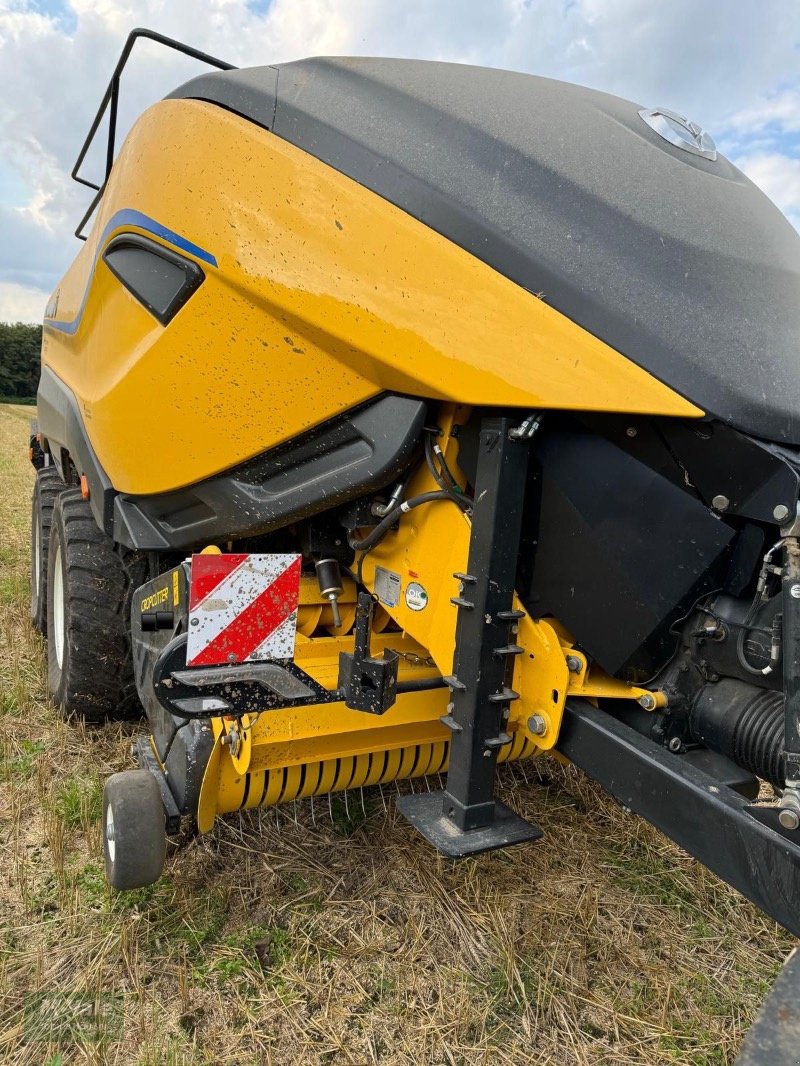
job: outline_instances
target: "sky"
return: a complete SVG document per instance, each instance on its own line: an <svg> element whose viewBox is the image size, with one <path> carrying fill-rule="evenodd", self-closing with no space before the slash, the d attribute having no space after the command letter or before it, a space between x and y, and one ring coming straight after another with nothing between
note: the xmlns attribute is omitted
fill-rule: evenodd
<svg viewBox="0 0 800 1066"><path fill-rule="evenodd" d="M73 233L91 195L68 177L128 32L137 25L152 28L240 66L281 62L312 55L380 55L456 61L517 70L559 78L627 97L646 107L668 107L701 124L713 136L719 149L756 182L800 230L800 0L300 0L0 0L0 320L40 321L48 297L79 247ZM138 113L201 69L146 42L139 42L123 81L119 129L123 134ZM87 159L87 176L97 177L100 158Z"/></svg>

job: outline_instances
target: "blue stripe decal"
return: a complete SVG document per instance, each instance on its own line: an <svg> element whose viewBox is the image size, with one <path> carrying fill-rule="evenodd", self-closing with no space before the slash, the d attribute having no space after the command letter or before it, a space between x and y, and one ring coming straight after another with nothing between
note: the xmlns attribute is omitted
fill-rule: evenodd
<svg viewBox="0 0 800 1066"><path fill-rule="evenodd" d="M144 214L134 209L122 209L114 214L105 227L98 243L86 286L78 312L72 320L44 319L44 326L71 335L77 331L84 311L93 279L97 261L105 248L108 237L113 231L122 227L134 226L164 240L179 249L216 267L217 261L214 255Z"/></svg>

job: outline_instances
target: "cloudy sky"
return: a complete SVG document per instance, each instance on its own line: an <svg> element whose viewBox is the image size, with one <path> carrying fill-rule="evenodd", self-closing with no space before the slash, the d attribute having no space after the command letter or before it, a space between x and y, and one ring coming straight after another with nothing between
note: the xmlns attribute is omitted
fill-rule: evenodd
<svg viewBox="0 0 800 1066"><path fill-rule="evenodd" d="M0 319L40 321L47 297L78 247L72 233L87 203L87 194L67 178L128 31L145 25L241 66L277 62L313 55L388 55L470 62L553 76L625 96L647 106L666 106L687 115L711 132L721 150L759 184L800 230L800 0L0 0ZM120 121L125 128L137 113L199 69L141 41L124 82Z"/></svg>

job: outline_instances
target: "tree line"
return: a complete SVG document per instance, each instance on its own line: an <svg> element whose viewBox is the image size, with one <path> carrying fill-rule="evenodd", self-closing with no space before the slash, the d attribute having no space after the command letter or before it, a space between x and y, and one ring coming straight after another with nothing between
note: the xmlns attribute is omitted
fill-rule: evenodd
<svg viewBox="0 0 800 1066"><path fill-rule="evenodd" d="M23 323L0 323L0 400L16 402L33 402L36 395L40 369L40 354L42 335L42 326Z"/></svg>

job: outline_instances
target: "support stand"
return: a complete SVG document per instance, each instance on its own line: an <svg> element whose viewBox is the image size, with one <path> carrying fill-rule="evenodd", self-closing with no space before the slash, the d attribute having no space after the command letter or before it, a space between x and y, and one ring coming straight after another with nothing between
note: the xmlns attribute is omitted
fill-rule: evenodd
<svg viewBox="0 0 800 1066"><path fill-rule="evenodd" d="M782 644L785 730L784 746L785 788L781 801L779 817L782 827L792 830L800 829L800 541L798 537L798 519L792 526L781 531L784 536L784 565L782 579Z"/></svg>
<svg viewBox="0 0 800 1066"><path fill-rule="evenodd" d="M512 738L506 731L510 703L519 697L510 687L514 657L523 651L515 642L516 625L523 613L512 609L529 451L528 442L533 434L514 429L509 417L484 418L481 428L467 574L453 575L461 581L461 594L452 600L458 611L453 675L445 680L453 693L444 722L452 731L447 785L443 792L411 794L398 799L398 809L440 852L449 857L461 857L540 838L543 833L494 798L497 754Z"/></svg>

